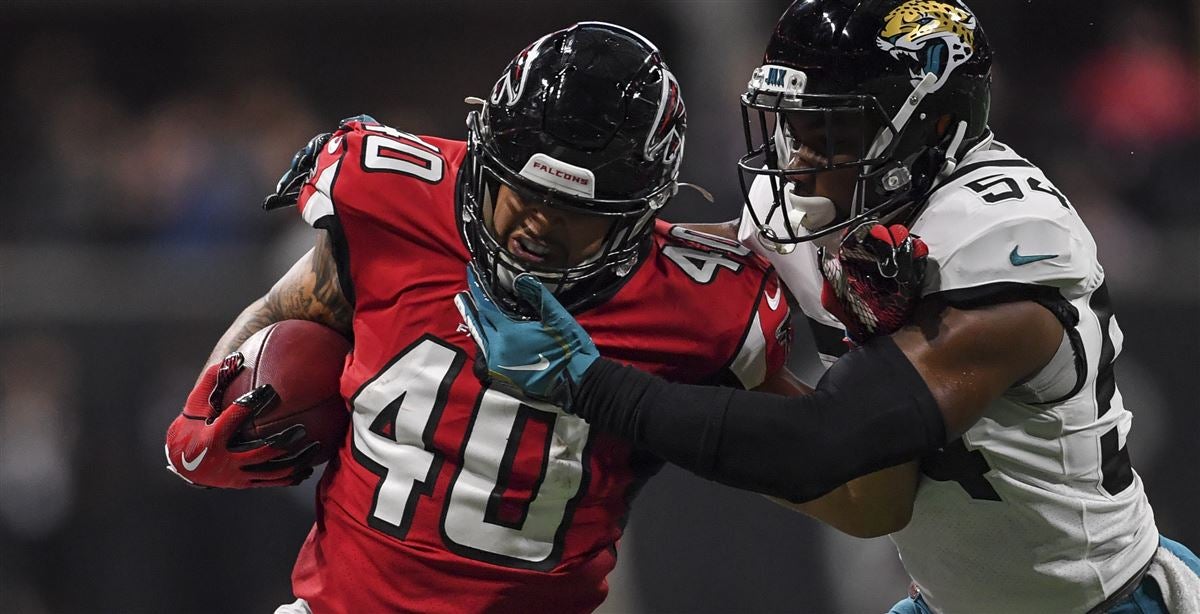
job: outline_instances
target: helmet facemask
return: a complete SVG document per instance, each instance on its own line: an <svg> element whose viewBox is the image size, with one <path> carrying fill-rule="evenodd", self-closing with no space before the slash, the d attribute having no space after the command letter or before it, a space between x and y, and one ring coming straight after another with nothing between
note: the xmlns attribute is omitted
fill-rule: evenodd
<svg viewBox="0 0 1200 614"><path fill-rule="evenodd" d="M766 245L787 252L800 242L837 238L836 233L871 218L912 222L941 180L951 175L964 154L988 139L987 122L990 100L991 48L973 13L958 0L795 0L780 18L764 52L763 65L755 71L742 102L748 152L739 163L746 203ZM786 130L775 139L776 117L808 111L819 115L825 111L861 113L862 149L829 164L790 169L780 154L788 143ZM799 214L813 203L789 198L787 186L815 173L824 180L820 190L829 192L832 178L819 173L846 172L823 167L845 165L856 173L852 197L838 203L838 222L830 224L818 216L793 214L792 200L800 205ZM752 203L745 175L768 177L758 182ZM832 117L825 123L834 127L840 122ZM827 138L838 139L834 129Z"/></svg>
<svg viewBox="0 0 1200 614"><path fill-rule="evenodd" d="M477 274L483 285L502 308L518 317L534 317L533 313L516 299L512 291L512 281L519 273L535 274L567 309L578 308L596 296L600 290L614 284L633 270L659 210L675 192L675 182L668 183L645 197L632 199L599 199L546 186L530 168L535 160L543 160L553 166L577 169L583 175L588 171L547 157L531 158L525 169L514 169L505 164L487 146L482 132L486 129L477 111L468 116L468 149L459 184L463 229ZM511 253L497 234L494 217L497 199L501 186L512 189L523 203L606 220L608 225L598 251L579 262L558 265L525 261Z"/></svg>
<svg viewBox="0 0 1200 614"><path fill-rule="evenodd" d="M807 92L808 75L796 69L769 65L757 68L741 103L747 154L738 161L739 175L746 205L765 243L783 253L790 252L796 244L831 236L870 217L883 218L912 203L917 188L912 169L931 148L920 144L929 140L920 123L908 121L923 96L920 85L902 112L890 117L877 97L869 94L828 94ZM833 202L822 196L796 194L797 182L810 181L823 174L854 172L853 189L835 211ZM767 209L751 202L750 189L755 177L767 177L774 200Z"/></svg>

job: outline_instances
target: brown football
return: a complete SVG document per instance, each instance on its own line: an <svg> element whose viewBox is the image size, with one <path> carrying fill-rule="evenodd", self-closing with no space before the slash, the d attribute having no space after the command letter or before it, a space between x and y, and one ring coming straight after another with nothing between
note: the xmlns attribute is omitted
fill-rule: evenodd
<svg viewBox="0 0 1200 614"><path fill-rule="evenodd" d="M314 461L314 465L328 461L343 442L350 418L339 388L346 355L351 349L350 343L336 331L318 323L302 320L286 320L269 325L249 338L238 348L244 359L244 367L225 390L223 401L226 406L245 393L264 384L272 384L279 397L258 415L245 423L233 439L240 441L262 439L296 424L303 424L310 440L320 441L321 448Z"/></svg>

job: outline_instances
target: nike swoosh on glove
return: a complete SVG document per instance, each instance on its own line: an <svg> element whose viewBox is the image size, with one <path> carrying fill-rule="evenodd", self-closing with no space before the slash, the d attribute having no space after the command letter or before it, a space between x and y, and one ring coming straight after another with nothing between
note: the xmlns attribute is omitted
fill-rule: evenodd
<svg viewBox="0 0 1200 614"><path fill-rule="evenodd" d="M168 428L165 447L168 469L189 483L197 486L234 489L297 485L312 474L312 460L320 448L319 442L308 441L306 430L302 425L294 425L266 438L247 441L235 441L234 437L245 422L253 418L279 398L271 385L262 385L243 395L227 406L221 404L225 389L243 367L243 356L236 351L218 364L210 366L190 393L183 410Z"/></svg>
<svg viewBox="0 0 1200 614"><path fill-rule="evenodd" d="M848 337L854 344L860 344L875 336L892 334L909 320L920 296L928 255L928 246L901 224L886 226L875 221L867 221L849 231L835 250L821 249L820 268L823 276L822 305L845 325Z"/></svg>
<svg viewBox="0 0 1200 614"><path fill-rule="evenodd" d="M599 356L599 352L586 332L535 276L528 274L518 275L513 282L515 295L540 315L538 320L522 320L511 317L500 309L480 285L473 267L468 266L468 291L458 293L454 300L478 348L475 371L480 380L508 393L552 404L569 413L583 375Z"/></svg>

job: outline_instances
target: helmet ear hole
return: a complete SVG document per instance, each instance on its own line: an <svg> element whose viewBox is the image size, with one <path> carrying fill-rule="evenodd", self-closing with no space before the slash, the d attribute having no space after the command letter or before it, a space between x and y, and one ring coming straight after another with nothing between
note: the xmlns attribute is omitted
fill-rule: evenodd
<svg viewBox="0 0 1200 614"><path fill-rule="evenodd" d="M952 116L948 114L944 114L937 119L936 126L936 134L939 139L945 136L952 122Z"/></svg>

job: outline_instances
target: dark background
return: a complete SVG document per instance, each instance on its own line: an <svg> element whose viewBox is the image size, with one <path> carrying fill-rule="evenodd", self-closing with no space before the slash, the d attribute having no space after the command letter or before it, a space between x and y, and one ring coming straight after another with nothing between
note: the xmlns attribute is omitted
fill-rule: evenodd
<svg viewBox="0 0 1200 614"><path fill-rule="evenodd" d="M364 112L408 132L463 136L466 95L484 95L513 54L543 33L583 20L606 20L632 27L658 43L680 80L691 118L682 178L702 184L718 196L712 206L685 192L665 213L671 220L720 220L735 216L741 206L733 163L742 149L737 99L786 1L438 2L10 1L0 6L0 357L0 599L6 612L266 612L291 599L288 580L292 560L312 520L311 486L263 492L221 492L190 489L163 468L163 436L216 338L241 308L261 294L312 243L312 231L290 212L262 213L257 206L291 156L313 133L331 130L340 118ZM1200 547L1200 473L1194 460L1200 427L1193 386L1200 373L1200 200L1194 186L1200 158L1199 10L1187 1L977 0L972 4L996 51L993 124L999 138L1044 168L1075 205L1097 238L1126 342L1116 373L1136 426L1128 443L1165 534ZM606 612L882 611L905 594L906 583L889 541L848 539L768 502L667 469L645 489L633 513Z"/></svg>

